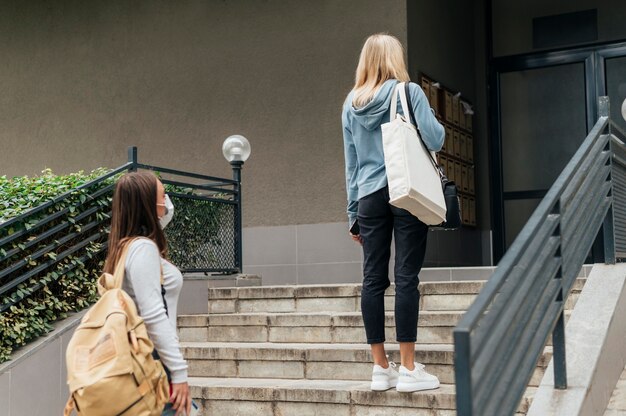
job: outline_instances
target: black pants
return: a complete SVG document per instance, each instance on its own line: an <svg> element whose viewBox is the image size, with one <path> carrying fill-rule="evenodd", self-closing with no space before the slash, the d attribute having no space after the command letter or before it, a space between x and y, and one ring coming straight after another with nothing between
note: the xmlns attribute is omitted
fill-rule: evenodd
<svg viewBox="0 0 626 416"><path fill-rule="evenodd" d="M395 315L397 342L416 342L420 294L418 288L419 280L418 276L424 260L428 230L427 226L407 211L390 205L388 189L386 187L359 200L358 211L358 219L363 245L364 260L363 271L364 277L362 291L361 306L368 344L381 343L385 341L385 323L384 294L390 283L388 273L391 248L392 234L395 238Z"/></svg>

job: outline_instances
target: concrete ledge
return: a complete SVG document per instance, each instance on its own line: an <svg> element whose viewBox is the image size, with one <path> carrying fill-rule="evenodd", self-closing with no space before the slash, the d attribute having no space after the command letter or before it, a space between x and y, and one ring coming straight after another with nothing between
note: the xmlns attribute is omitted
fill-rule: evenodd
<svg viewBox="0 0 626 416"><path fill-rule="evenodd" d="M1 406L0 415L16 416L21 415L41 415L60 414L69 394L66 382L65 350L74 330L78 325L86 310L72 314L67 318L54 324L54 330L21 348L12 354L11 360L0 365L0 400Z"/></svg>
<svg viewBox="0 0 626 416"><path fill-rule="evenodd" d="M73 333L74 330L78 325L84 314L87 312L88 308L80 312L70 313L66 319L53 323L54 330L49 333L38 338L34 341L29 343L15 351L13 353L10 360L4 363L0 364L0 375L5 373L22 362L35 354L49 343L59 338L69 332Z"/></svg>
<svg viewBox="0 0 626 416"><path fill-rule="evenodd" d="M183 274L185 282L190 281L202 280L207 282L209 287L238 287L261 286L261 277L257 275L251 274L216 275L210 275L203 273L197 273L185 273Z"/></svg>
<svg viewBox="0 0 626 416"><path fill-rule="evenodd" d="M543 379L534 397L527 416L577 416L603 415L626 362L626 351L623 342L626 336L626 264L608 265L598 264L593 267L572 314L566 328L566 355L569 386L567 390L555 390L553 382L553 362L549 364Z"/></svg>

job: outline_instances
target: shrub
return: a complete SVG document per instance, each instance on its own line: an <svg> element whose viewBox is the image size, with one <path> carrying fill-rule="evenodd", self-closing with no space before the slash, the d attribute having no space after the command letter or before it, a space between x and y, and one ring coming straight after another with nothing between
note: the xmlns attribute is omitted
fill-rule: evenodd
<svg viewBox="0 0 626 416"><path fill-rule="evenodd" d="M0 280L0 287L22 276L29 276L16 287L0 296L0 307L12 305L0 313L0 362L8 360L15 349L52 330L55 321L66 317L68 312L81 310L93 303L97 298L96 279L103 267L104 253L112 192L108 191L93 199L93 194L112 184L115 178L109 179L87 189L75 190L80 186L106 173L106 169L99 169L87 174L81 172L65 175L55 175L49 170L44 170L40 176L7 178L0 176L0 255ZM69 197L53 204L43 211L29 215L29 211L70 191ZM69 250L87 239L93 239L74 253L68 254ZM57 213L58 217L43 225L39 224L45 217ZM2 240L17 233L23 234L13 241L2 244ZM8 225L7 221L20 215L24 215L21 219Z"/></svg>

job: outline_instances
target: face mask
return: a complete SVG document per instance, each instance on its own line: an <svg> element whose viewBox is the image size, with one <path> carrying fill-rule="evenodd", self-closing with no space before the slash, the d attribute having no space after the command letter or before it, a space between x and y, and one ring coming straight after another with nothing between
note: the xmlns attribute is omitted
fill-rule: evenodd
<svg viewBox="0 0 626 416"><path fill-rule="evenodd" d="M165 207L165 214L161 217L159 219L159 223L162 229L164 229L171 221L173 217L174 213L174 206L169 197L166 193L165 198L165 204L156 204Z"/></svg>

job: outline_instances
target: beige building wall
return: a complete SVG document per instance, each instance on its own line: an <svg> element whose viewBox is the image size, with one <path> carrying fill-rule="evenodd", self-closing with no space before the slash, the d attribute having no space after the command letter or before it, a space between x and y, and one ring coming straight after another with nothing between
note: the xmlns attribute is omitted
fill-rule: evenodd
<svg viewBox="0 0 626 416"><path fill-rule="evenodd" d="M424 71L478 102L473 45L480 44L474 33L474 5L400 0L244 0L171 2L146 0L131 2L116 0L108 2L1 2L0 7L0 77L2 88L0 96L0 175L35 174L47 166L60 173L105 166L115 167L125 163L127 146L139 146L139 162L228 177L232 173L221 153L221 143L230 134L243 134L250 140L253 154L243 168L244 272L262 275L264 284L361 281L361 249L346 236L344 160L340 116L343 100L351 88L360 50L367 35L383 31L397 36L408 49L411 74L415 80L418 71ZM488 250L488 222L482 221L482 229L430 233L426 266L472 266L491 263L480 256Z"/></svg>
<svg viewBox="0 0 626 416"><path fill-rule="evenodd" d="M138 145L140 162L229 177L231 172L220 151L224 138L236 133L245 135L252 144L252 156L243 169L244 226L264 226L345 222L345 201L344 168L340 113L344 97L350 90L361 44L370 33L385 31L395 35L405 44L407 36L406 0L277 0L143 1L24 2L15 0L0 2L0 175L36 174L47 166L60 173L118 166L125 162L127 145Z"/></svg>

